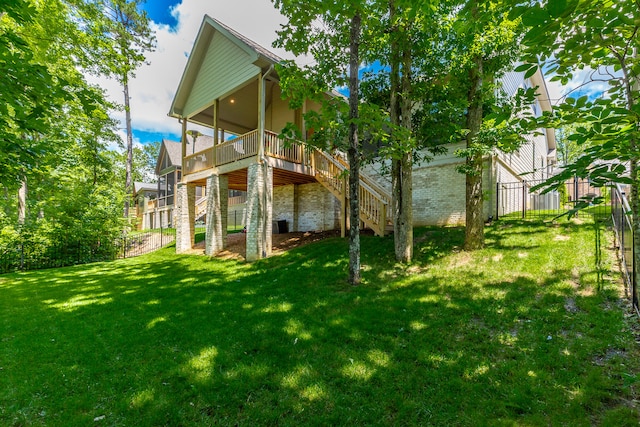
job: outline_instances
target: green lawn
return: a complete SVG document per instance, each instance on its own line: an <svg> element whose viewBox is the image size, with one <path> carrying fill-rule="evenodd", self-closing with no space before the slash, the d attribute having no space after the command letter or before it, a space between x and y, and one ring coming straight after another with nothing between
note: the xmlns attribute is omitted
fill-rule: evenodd
<svg viewBox="0 0 640 427"><path fill-rule="evenodd" d="M497 222L487 229L487 249L472 253L461 252L462 228L422 228L416 230L416 262L409 267L397 266L392 259L393 238L362 237L363 285L355 289L346 285L347 240L330 239L252 264L193 256L175 256L173 246L142 257L104 263L0 276L0 425L92 426L311 425L458 425L539 426L638 425L637 393L640 356L618 296L620 288L616 272L610 273L601 291L596 291L593 227L560 221L556 226L539 222ZM605 255L605 266L613 268L611 255Z"/></svg>

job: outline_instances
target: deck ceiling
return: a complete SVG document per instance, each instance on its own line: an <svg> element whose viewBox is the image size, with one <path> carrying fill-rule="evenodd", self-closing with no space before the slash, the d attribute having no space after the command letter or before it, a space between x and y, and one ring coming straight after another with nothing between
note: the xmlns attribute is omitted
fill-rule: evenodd
<svg viewBox="0 0 640 427"><path fill-rule="evenodd" d="M316 182L315 178L311 176L281 169L273 168L273 186L275 187L294 184L303 184ZM229 189L234 190L247 191L247 169L244 169L235 171L228 174L229 184Z"/></svg>
<svg viewBox="0 0 640 427"><path fill-rule="evenodd" d="M304 184L317 182L313 176L297 173L282 169L273 168L273 186L275 187L294 184ZM235 171L226 174L228 177L228 186L229 190L234 190L247 191L247 168ZM196 185L206 186L206 179L189 182Z"/></svg>
<svg viewBox="0 0 640 427"><path fill-rule="evenodd" d="M239 135L243 134L258 128L258 82L255 80L233 92L220 100L219 104L218 121L219 128L231 133ZM213 105L212 105L193 116L189 120L209 127L213 127ZM273 81L266 80L265 103L268 106L271 102Z"/></svg>

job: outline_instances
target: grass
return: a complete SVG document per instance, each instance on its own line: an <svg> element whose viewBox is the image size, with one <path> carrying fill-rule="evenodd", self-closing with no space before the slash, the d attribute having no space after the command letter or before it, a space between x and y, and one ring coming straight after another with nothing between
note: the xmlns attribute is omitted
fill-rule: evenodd
<svg viewBox="0 0 640 427"><path fill-rule="evenodd" d="M464 231L458 228L422 228L416 230L416 261L408 267L393 263L393 238L362 237L363 285L355 289L346 285L347 242L336 237L251 264L194 256L176 256L172 247L141 257L105 263L0 276L0 425L99 426L302 425L526 425L637 425L640 420L635 403L640 357L620 304L618 275L613 272L598 293L593 256L593 227L565 221L555 223L500 221L487 228L487 249L471 253L460 251ZM613 268L611 256L605 257L606 267Z"/></svg>

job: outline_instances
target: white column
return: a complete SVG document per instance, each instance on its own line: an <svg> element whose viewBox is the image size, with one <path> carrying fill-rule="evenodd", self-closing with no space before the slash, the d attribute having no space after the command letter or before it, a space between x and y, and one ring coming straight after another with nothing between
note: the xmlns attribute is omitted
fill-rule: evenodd
<svg viewBox="0 0 640 427"><path fill-rule="evenodd" d="M272 202L273 194L272 190L273 174L272 168L266 163L255 163L248 166L247 185L246 220L247 231L246 236L246 260L251 261L267 257L271 255L272 247Z"/></svg>
<svg viewBox="0 0 640 427"><path fill-rule="evenodd" d="M177 206L176 225L176 253L183 253L192 249L194 244L195 230L194 226L195 218L195 185L180 183L177 185L176 198Z"/></svg>

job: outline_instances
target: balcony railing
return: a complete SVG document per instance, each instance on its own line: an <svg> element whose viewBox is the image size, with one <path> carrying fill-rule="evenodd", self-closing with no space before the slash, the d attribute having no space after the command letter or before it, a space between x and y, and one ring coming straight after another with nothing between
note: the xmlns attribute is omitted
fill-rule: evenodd
<svg viewBox="0 0 640 427"><path fill-rule="evenodd" d="M254 130L245 134L212 147L185 157L185 175L191 174L211 168L229 164L258 155L260 140L258 130ZM264 131L264 151L265 155L299 164L309 164L310 156L307 152L302 144L296 143L289 143L278 137L278 134L270 131Z"/></svg>

